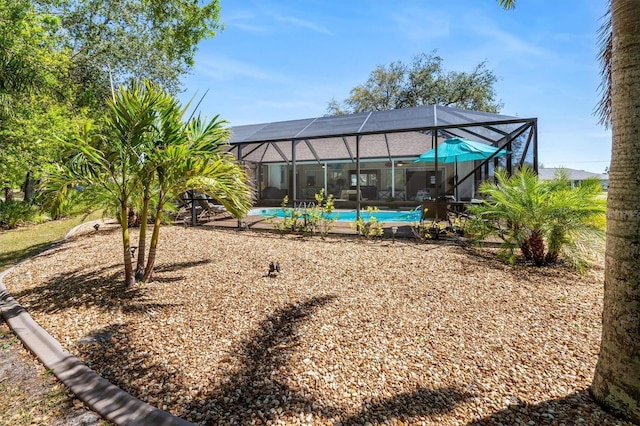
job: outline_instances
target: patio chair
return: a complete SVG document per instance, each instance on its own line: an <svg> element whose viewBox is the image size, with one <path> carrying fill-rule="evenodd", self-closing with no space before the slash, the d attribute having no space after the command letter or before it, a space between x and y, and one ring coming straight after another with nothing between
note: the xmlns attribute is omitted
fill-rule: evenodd
<svg viewBox="0 0 640 426"><path fill-rule="evenodd" d="M353 189L354 190L351 189L347 190L342 190L340 196L339 201L356 201L357 199L357 190ZM362 191L360 191L360 199L361 201L365 201L368 199L362 197Z"/></svg>
<svg viewBox="0 0 640 426"><path fill-rule="evenodd" d="M430 220L447 221L450 225L451 223L449 216L450 212L446 203L444 200L437 202L437 204L435 200L430 200L426 201L422 201L422 220Z"/></svg>
<svg viewBox="0 0 640 426"><path fill-rule="evenodd" d="M197 199L198 205L201 209L198 215L198 219L206 218L209 219L214 218L221 214L228 213L225 207L219 204L215 204L206 199L199 198Z"/></svg>

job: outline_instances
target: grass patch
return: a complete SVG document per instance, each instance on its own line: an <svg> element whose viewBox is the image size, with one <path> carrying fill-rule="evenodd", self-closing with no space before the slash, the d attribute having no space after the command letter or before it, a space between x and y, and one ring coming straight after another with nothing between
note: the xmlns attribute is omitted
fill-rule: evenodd
<svg viewBox="0 0 640 426"><path fill-rule="evenodd" d="M0 384L0 411L4 414L0 415L0 421L6 421L13 425L49 425L53 416L63 415L69 406L72 397L63 385L56 383L54 377L44 377L40 380L44 383L33 386L30 382L20 383L11 382L6 384ZM50 387L46 392L45 387Z"/></svg>
<svg viewBox="0 0 640 426"><path fill-rule="evenodd" d="M10 266L24 259L35 255L42 251L51 244L62 239L70 229L86 221L97 219L102 217L102 212L98 211L90 214L32 225L10 230L0 231L0 271L6 269Z"/></svg>

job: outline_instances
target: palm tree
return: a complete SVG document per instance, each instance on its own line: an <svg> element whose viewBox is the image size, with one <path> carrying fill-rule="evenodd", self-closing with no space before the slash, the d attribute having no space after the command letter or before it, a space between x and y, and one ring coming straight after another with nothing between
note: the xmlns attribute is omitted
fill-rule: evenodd
<svg viewBox="0 0 640 426"><path fill-rule="evenodd" d="M602 340L591 391L596 401L636 423L640 423L640 340L640 213L640 193L637 186L640 181L640 151L638 141L640 130L640 36L640 3L636 0L610 0L609 14L601 32L601 51L603 82L603 96L599 106L602 122L611 125L613 139L608 191ZM506 9L515 7L515 0L497 0Z"/></svg>
<svg viewBox="0 0 640 426"><path fill-rule="evenodd" d="M486 182L481 185L480 192L491 200L483 204L469 207L473 217L468 225L468 230L482 240L491 234L503 239L501 255L511 262L515 262L515 250L519 249L526 260L534 262L539 267L556 261L561 254L566 261L583 270L587 263L588 255L597 251L597 247L601 247L604 240L604 223L605 203L597 198L602 192L601 186L598 180L588 180L576 188L572 188L568 179L561 173L557 174L551 182L540 181L532 169L524 167L510 177L505 170L496 172L496 184Z"/></svg>
<svg viewBox="0 0 640 426"><path fill-rule="evenodd" d="M153 130L156 109L162 100L156 92L144 89L143 85L133 82L129 88L121 88L107 103L109 109L104 127L110 131L106 134L94 133L89 122L79 136L71 142L64 142L72 152L66 164L58 168L45 184L49 193L58 198L72 187L79 185L88 189L87 194L92 195L99 194L97 199L103 200L100 207L107 205L114 209L121 226L126 286L134 286L136 281L132 270L131 247L127 217L129 205L136 190L136 169L140 167L144 143Z"/></svg>
<svg viewBox="0 0 640 426"><path fill-rule="evenodd" d="M241 218L252 205L253 193L247 182L247 175L231 154L222 150L230 133L218 116L208 122L198 117L184 122L183 118L186 108L181 106L175 97L151 82L144 81L119 90L108 103L110 109L105 127L108 135L92 132L89 124L77 139L66 143L71 152L64 165L59 165L48 178L46 185L51 198L59 199L79 184L86 189L86 195L95 197L94 207L113 207L121 225L125 268L125 280L128 286L134 286L137 280L150 281L153 271L161 222L166 203L186 190L200 190L218 200L236 217ZM129 207L137 200L141 200L141 229L138 250L137 277L133 274L130 238L127 218ZM145 265L147 215L154 206L155 222Z"/></svg>
<svg viewBox="0 0 640 426"><path fill-rule="evenodd" d="M607 240L605 258L605 289L603 305L603 322L601 346L591 391L597 401L636 423L640 423L640 216L640 193L637 188L640 178L640 69L640 2L633 0L612 0L610 7L610 38L604 33L603 69L605 88L610 90L610 102L601 103L605 116L610 113L612 133L612 157L610 166L607 220Z"/></svg>
<svg viewBox="0 0 640 426"><path fill-rule="evenodd" d="M159 111L153 149L148 152L145 161L149 163L155 172L155 221L151 238L148 258L144 270L142 281L147 282L151 280L155 260L162 215L166 203L188 190L196 190L207 194L221 203L231 213L239 219L252 207L253 193L247 182L247 176L244 170L235 160L233 156L223 150L230 133L218 116L207 122L199 117L191 119L185 123L183 119L185 110L172 95L166 95L166 101Z"/></svg>

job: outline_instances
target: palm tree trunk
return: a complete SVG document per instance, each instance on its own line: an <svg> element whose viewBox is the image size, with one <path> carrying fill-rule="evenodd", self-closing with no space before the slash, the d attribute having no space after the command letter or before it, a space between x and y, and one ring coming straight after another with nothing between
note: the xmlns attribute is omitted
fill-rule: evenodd
<svg viewBox="0 0 640 426"><path fill-rule="evenodd" d="M602 340L591 391L596 400L620 415L640 424L640 214L640 192L637 187L640 179L640 3L636 0L612 0L612 23L611 96L613 140L612 147L612 160L609 175L609 182L603 313Z"/></svg>
<svg viewBox="0 0 640 426"><path fill-rule="evenodd" d="M125 274L125 282L128 287L133 287L136 283L135 278L133 272L131 255L130 248L130 240L128 224L127 219L127 214L128 210L127 207L126 202L120 204L121 206L120 210L122 220L121 221L123 243Z"/></svg>
<svg viewBox="0 0 640 426"><path fill-rule="evenodd" d="M152 279L153 269L155 261L158 241L159 239L159 232L161 224L161 220L164 202L162 196L158 201L158 205L156 211L154 226L150 243L149 252L147 263L145 269L145 273L142 281L146 283Z"/></svg>
<svg viewBox="0 0 640 426"><path fill-rule="evenodd" d="M545 260L545 264L552 264L557 262L559 257L559 252L555 251L549 251L546 256Z"/></svg>
<svg viewBox="0 0 640 426"><path fill-rule="evenodd" d="M541 266L545 264L545 248L544 239L541 230L533 230L526 243L526 244L530 253L531 258L536 266Z"/></svg>
<svg viewBox="0 0 640 426"><path fill-rule="evenodd" d="M533 254L531 249L529 240L527 239L521 244L520 248L525 260L529 261L533 259Z"/></svg>
<svg viewBox="0 0 640 426"><path fill-rule="evenodd" d="M140 280L144 277L145 270L146 242L147 224L147 220L149 207L150 197L147 189L145 189L145 193L143 197L143 205L141 214L141 218L139 235L138 248L138 252L135 276L136 280Z"/></svg>

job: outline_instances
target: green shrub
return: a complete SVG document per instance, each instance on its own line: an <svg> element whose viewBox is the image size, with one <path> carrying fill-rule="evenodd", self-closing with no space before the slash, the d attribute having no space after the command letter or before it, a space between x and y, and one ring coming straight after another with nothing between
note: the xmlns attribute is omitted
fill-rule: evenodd
<svg viewBox="0 0 640 426"><path fill-rule="evenodd" d="M295 232L298 230L298 220L300 216L298 211L294 209L289 209L287 206L289 201L288 196L285 195L282 201L281 205L281 209L283 213L283 218L281 219L275 216L267 219L267 221L273 225L274 229L280 233L284 233Z"/></svg>
<svg viewBox="0 0 640 426"><path fill-rule="evenodd" d="M12 229L23 223L30 222L36 216L36 211L32 204L28 202L11 200L12 201L0 201L0 226L7 228Z"/></svg>
<svg viewBox="0 0 640 426"><path fill-rule="evenodd" d="M330 217L334 210L334 196L330 193L327 197L323 188L315 195L316 205L311 208L310 211L314 228L313 230L321 235L322 238L325 238L334 226L334 224L337 219L336 217Z"/></svg>
<svg viewBox="0 0 640 426"><path fill-rule="evenodd" d="M422 243L437 237L441 230L435 221L429 221L425 222L416 222L411 224L411 229L415 239L419 242Z"/></svg>
<svg viewBox="0 0 640 426"><path fill-rule="evenodd" d="M379 221L372 213L380 210L376 207L372 206L368 206L365 212L363 208L362 213L366 212L368 217L365 220L364 215L361 214L355 222L351 223L351 227L356 229L357 233L362 236L368 239L376 237L382 236L384 231L383 230L384 223Z"/></svg>
<svg viewBox="0 0 640 426"><path fill-rule="evenodd" d="M574 189L565 174L557 174L552 181L540 181L534 171L525 167L510 177L503 171L496 171L496 184L485 182L480 187L480 191L488 200L484 204L470 207L472 217L464 230L478 240L491 236L501 239L501 256L512 264L516 259L516 250L520 250L525 260L541 266L556 262L560 257L580 270L585 268L590 257L601 251L604 246L606 201L599 199L602 189L598 179L584 181Z"/></svg>
<svg viewBox="0 0 640 426"><path fill-rule="evenodd" d="M316 204L305 208L288 208L287 206L289 201L288 196L285 196L281 204L281 209L283 213L283 218L274 217L267 219L279 233L297 233L310 234L319 233L324 238L330 232L336 219L329 216L334 211L334 200L333 195L325 196L324 189L321 189L315 196Z"/></svg>

